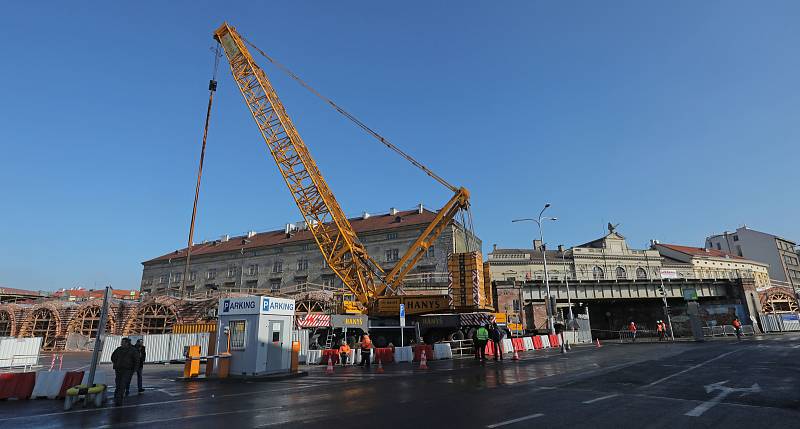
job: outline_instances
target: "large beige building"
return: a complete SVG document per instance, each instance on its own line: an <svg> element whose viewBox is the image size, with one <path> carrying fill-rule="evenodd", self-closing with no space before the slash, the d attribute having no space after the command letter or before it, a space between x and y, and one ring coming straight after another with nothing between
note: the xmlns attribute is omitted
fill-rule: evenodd
<svg viewBox="0 0 800 429"><path fill-rule="evenodd" d="M769 264L750 260L715 249L693 247L670 244L655 243L654 247L663 258L666 264L674 261L691 265L691 272L687 278L702 279L718 279L753 278L756 288L770 287Z"/></svg>
<svg viewBox="0 0 800 429"><path fill-rule="evenodd" d="M572 279L579 280L647 280L659 278L662 261L658 251L653 249L640 250L630 249L624 237L611 228L609 234L596 240L568 249L561 247L557 250L546 250L548 276L550 280ZM493 280L523 281L528 280L542 280L544 276L544 263L541 243L537 240L532 249L505 249L494 247L488 258Z"/></svg>

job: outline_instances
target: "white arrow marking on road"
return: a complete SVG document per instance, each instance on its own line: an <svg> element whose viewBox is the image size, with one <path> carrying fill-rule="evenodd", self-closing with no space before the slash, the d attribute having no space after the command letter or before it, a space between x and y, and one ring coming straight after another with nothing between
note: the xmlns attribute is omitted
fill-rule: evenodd
<svg viewBox="0 0 800 429"><path fill-rule="evenodd" d="M707 394L717 390L721 391L716 396L699 405L684 415L696 417L700 416L714 406L720 403L727 396L735 392L742 392L742 395L750 393L756 393L761 391L760 387L756 382L750 387L737 388L725 386L723 385L729 381L727 380L714 383L704 386Z"/></svg>

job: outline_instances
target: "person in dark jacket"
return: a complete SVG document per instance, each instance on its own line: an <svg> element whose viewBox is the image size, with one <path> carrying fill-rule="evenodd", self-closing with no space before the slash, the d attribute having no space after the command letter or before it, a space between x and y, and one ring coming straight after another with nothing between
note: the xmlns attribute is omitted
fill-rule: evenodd
<svg viewBox="0 0 800 429"><path fill-rule="evenodd" d="M490 336L491 339L494 344L495 354L494 358L497 362L497 360L503 360L503 354L502 345L503 333L498 326L496 322L491 325Z"/></svg>
<svg viewBox="0 0 800 429"><path fill-rule="evenodd" d="M111 359L115 373L115 391L114 398L116 406L122 406L125 394L129 387L133 373L139 366L139 352L132 346L129 338L123 338L121 344L112 354Z"/></svg>
<svg viewBox="0 0 800 429"><path fill-rule="evenodd" d="M135 371L137 378L137 383L138 393L140 394L144 392L142 380L142 375L143 365L145 361L146 357L146 353L145 348L141 339L138 339L134 347L139 353L139 364ZM126 390L126 396L129 395L130 383L129 383Z"/></svg>

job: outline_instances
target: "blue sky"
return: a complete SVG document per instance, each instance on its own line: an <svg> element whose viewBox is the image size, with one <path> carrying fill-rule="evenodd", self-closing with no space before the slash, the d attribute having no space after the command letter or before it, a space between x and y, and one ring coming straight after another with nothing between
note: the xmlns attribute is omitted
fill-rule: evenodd
<svg viewBox="0 0 800 429"><path fill-rule="evenodd" d="M602 2L212 2L184 1L74 4L19 2L3 5L0 123L0 190L0 286L47 290L70 286L138 288L142 261L181 247L186 240L212 61L212 30L227 19L253 42L450 181L471 189L476 229L488 252L493 242L505 247L530 247L534 225L511 224L513 218L535 215L546 201L560 221L546 226L547 243L574 245L599 237L611 220L636 248L652 239L701 246L705 236L745 224L798 241L799 121L800 3L790 1L756 2L636 1ZM223 63L210 132L195 241L251 230L270 230L300 218ZM386 150L267 63L262 63L345 211L351 215L424 205L437 208L449 198L449 191Z"/></svg>

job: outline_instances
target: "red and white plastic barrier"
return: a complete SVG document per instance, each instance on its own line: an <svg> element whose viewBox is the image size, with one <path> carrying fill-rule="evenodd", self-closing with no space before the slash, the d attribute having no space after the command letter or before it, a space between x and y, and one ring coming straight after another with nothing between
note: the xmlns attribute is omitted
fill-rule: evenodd
<svg viewBox="0 0 800 429"><path fill-rule="evenodd" d="M523 337L523 342L525 351L526 350L533 350L535 349L533 339L532 337Z"/></svg>
<svg viewBox="0 0 800 429"><path fill-rule="evenodd" d="M11 398L22 399L27 399L31 397L35 384L36 376L36 372L25 372L21 373L8 373L0 374L0 399L7 399Z"/></svg>
<svg viewBox="0 0 800 429"><path fill-rule="evenodd" d="M541 340L543 348L550 348L551 346L549 339L550 338L546 335L539 335L539 337Z"/></svg>
<svg viewBox="0 0 800 429"><path fill-rule="evenodd" d="M31 396L35 398L45 397L49 399L54 399L58 397L64 384L67 373L66 371L41 371L36 374L35 383Z"/></svg>

